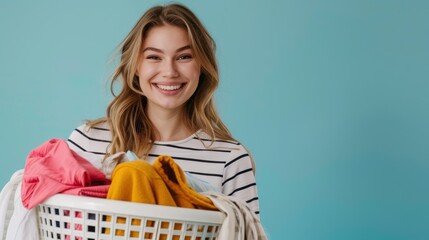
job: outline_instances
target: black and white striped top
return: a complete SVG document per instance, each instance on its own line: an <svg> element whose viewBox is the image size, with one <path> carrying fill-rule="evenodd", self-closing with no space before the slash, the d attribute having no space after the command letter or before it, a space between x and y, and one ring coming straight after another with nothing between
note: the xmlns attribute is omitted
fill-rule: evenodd
<svg viewBox="0 0 429 240"><path fill-rule="evenodd" d="M165 142L156 141L150 152L149 156L146 160L151 164L160 155L167 155L172 157L183 170L192 174L196 177L209 183L226 195L236 197L248 203L250 208L259 216L259 205L257 189L251 157L247 151L240 143L232 141L217 140L209 147L211 141L208 135L200 130L191 136L182 140ZM90 128L86 125L82 125L73 131L68 140L70 148L97 167L101 169L101 162L110 146L111 140L111 134L108 124L103 124L97 127Z"/></svg>

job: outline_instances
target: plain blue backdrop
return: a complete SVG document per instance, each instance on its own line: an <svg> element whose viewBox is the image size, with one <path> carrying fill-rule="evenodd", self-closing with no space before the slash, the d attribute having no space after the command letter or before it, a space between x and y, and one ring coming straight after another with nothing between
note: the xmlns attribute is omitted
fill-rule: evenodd
<svg viewBox="0 0 429 240"><path fill-rule="evenodd" d="M429 5L427 1L336 0L232 1L190 1L181 1L193 9L217 41L221 80L216 100L221 115L236 138L249 148L256 160L262 222L271 239L429 239ZM110 97L106 82L115 65L110 61L116 47L146 9L163 1L57 1L12 1L0 0L0 67L1 151L0 186L4 185L14 171L23 167L28 152L50 138L67 138L73 129L85 120L103 116Z"/></svg>

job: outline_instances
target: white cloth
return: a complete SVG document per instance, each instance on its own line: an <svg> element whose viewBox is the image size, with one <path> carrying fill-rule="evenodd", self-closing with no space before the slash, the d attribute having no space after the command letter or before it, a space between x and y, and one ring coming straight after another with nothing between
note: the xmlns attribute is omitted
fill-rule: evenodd
<svg viewBox="0 0 429 240"><path fill-rule="evenodd" d="M226 218L225 218L219 233L218 238L220 240L228 240L232 239L237 240L264 240L268 239L260 222L259 218L249 207L246 203L239 199L234 197L224 195L220 193L214 192L205 192L201 193L209 198L210 198L214 205L221 211L226 214Z"/></svg>
<svg viewBox="0 0 429 240"><path fill-rule="evenodd" d="M218 192L222 191L220 189L216 188L209 183L196 177L190 173L186 171L184 171L188 185L192 188L197 192L201 193L202 192L213 191Z"/></svg>
<svg viewBox="0 0 429 240"><path fill-rule="evenodd" d="M3 240L4 239L9 222L11 216L13 212L13 201L15 194L14 194L18 185L21 181L23 176L24 170L25 169L20 169L13 174L0 193L0 236Z"/></svg>
<svg viewBox="0 0 429 240"><path fill-rule="evenodd" d="M21 196L21 183L19 183L16 189L14 201L14 209L13 214L10 220L8 229L7 231L6 240L39 240L39 233L37 219L37 208L27 209L23 206Z"/></svg>
<svg viewBox="0 0 429 240"><path fill-rule="evenodd" d="M36 209L28 210L23 206L21 198L21 184L24 172L24 169L20 169L13 174L7 184L5 185L0 194L0 235L2 239L11 240L39 240L39 234L37 222L37 216Z"/></svg>
<svg viewBox="0 0 429 240"><path fill-rule="evenodd" d="M129 161L129 160L125 152L118 152L102 160L102 166L100 170L104 173L107 179L111 179L111 174L112 176L113 171L118 164ZM93 165L96 167L98 166Z"/></svg>

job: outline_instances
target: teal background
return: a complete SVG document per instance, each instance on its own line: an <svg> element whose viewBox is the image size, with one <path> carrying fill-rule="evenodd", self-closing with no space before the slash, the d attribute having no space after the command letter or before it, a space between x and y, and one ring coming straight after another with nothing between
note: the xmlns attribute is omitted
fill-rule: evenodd
<svg viewBox="0 0 429 240"><path fill-rule="evenodd" d="M221 115L236 138L249 148L256 160L262 222L271 239L429 239L429 18L427 1L336 0L234 1L190 1L181 1L196 12L217 41L221 80L216 99ZM116 47L147 8L163 1L57 1L0 1L0 67L1 151L0 186L4 185L15 170L23 168L28 152L50 138L65 138L84 120L102 116L110 97L106 80L115 65L109 62Z"/></svg>

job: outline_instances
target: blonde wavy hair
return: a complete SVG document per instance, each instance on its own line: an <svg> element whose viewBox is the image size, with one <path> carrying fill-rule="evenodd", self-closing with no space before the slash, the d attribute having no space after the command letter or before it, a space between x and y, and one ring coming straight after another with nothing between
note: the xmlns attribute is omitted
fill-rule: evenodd
<svg viewBox="0 0 429 240"><path fill-rule="evenodd" d="M210 137L213 142L215 138L235 141L227 128L221 120L214 106L213 96L219 82L219 76L215 53L215 42L203 25L190 9L180 4L168 4L170 5L152 7L143 15L119 46L120 52L120 62L112 75L110 88L114 97L107 109L107 117L88 122L90 128L106 121L110 126L112 134L112 142L107 156L118 152L130 150L134 152L140 157L147 157L155 139L157 133L146 113L147 98L142 95L138 77L136 75L137 64L141 55L143 42L149 30L155 27L166 25L171 25L179 27L187 31L192 51L195 58L201 65L201 72L198 86L195 92L185 104L183 117L185 125L190 131L204 130ZM114 86L116 82L122 83L122 87L118 95L115 95Z"/></svg>

